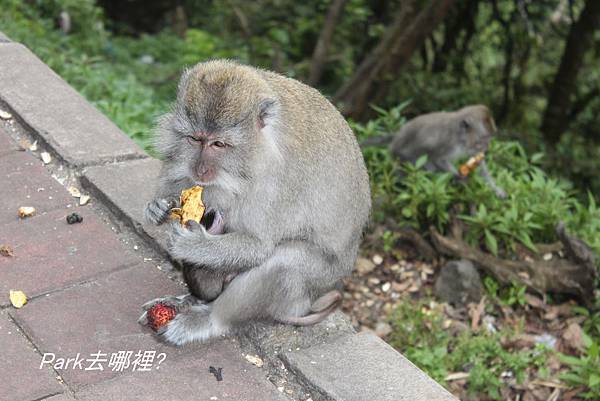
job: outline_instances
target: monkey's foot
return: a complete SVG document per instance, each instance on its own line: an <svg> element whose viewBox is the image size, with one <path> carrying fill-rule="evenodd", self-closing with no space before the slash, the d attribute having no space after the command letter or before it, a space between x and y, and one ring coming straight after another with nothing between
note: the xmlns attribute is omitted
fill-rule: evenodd
<svg viewBox="0 0 600 401"><path fill-rule="evenodd" d="M157 304L162 304L175 310L177 314L183 313L190 309L191 305L199 304L203 303L191 294L184 294L179 296L168 296L154 299L143 304L142 308L144 311L137 322L143 325L148 325L147 312Z"/></svg>
<svg viewBox="0 0 600 401"><path fill-rule="evenodd" d="M224 328L215 323L211 318L211 308L210 304L197 304L191 306L188 310L182 313L178 313L174 319L164 326L159 329L156 334L162 340L168 343L178 346L195 341L202 342L226 332Z"/></svg>

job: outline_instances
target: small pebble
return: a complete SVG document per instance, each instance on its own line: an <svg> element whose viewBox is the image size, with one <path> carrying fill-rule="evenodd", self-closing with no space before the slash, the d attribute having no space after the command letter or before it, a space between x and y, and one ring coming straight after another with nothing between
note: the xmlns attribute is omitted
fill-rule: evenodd
<svg viewBox="0 0 600 401"><path fill-rule="evenodd" d="M41 152L40 155L42 160L44 164L48 164L50 163L52 159L51 155L47 152Z"/></svg>
<svg viewBox="0 0 600 401"><path fill-rule="evenodd" d="M6 111L0 109L0 119L5 120L11 119L12 118L12 114Z"/></svg>

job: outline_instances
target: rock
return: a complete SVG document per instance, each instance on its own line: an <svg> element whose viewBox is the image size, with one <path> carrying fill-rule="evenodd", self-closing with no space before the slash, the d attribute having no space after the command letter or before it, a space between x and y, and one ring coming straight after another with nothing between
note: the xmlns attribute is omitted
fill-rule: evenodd
<svg viewBox="0 0 600 401"><path fill-rule="evenodd" d="M478 272L470 261L466 260L451 261L442 267L441 272L436 280L434 289L436 297L443 302L460 306L465 306L468 302L478 303L483 295L483 289L480 276Z"/></svg>
<svg viewBox="0 0 600 401"><path fill-rule="evenodd" d="M387 336L388 335L392 332L392 328L388 323L384 322L378 322L375 327L375 333L378 337L382 338Z"/></svg>
<svg viewBox="0 0 600 401"><path fill-rule="evenodd" d="M370 260L362 257L359 257L356 262L356 269L359 274L367 274L371 272L375 269L376 265Z"/></svg>
<svg viewBox="0 0 600 401"><path fill-rule="evenodd" d="M384 262L382 261L384 260L382 256L378 254L377 254L373 256L372 260L375 265L379 265Z"/></svg>

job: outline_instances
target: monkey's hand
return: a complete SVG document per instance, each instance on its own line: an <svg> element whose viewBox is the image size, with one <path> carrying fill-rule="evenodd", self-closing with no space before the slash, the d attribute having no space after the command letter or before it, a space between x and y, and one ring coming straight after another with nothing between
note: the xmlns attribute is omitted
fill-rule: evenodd
<svg viewBox="0 0 600 401"><path fill-rule="evenodd" d="M159 198L148 202L145 208L145 220L150 223L155 225L159 225L163 223L168 219L171 209L177 206L178 201L175 199L169 199Z"/></svg>
<svg viewBox="0 0 600 401"><path fill-rule="evenodd" d="M495 191L496 195L499 199L503 200L507 199L507 195L505 191L503 189L497 188Z"/></svg>
<svg viewBox="0 0 600 401"><path fill-rule="evenodd" d="M205 227L193 221L190 221L184 226L175 221L171 225L171 233L169 239L169 252L172 257L195 265L205 265L204 260L207 257L206 252L209 247L209 235Z"/></svg>
<svg viewBox="0 0 600 401"><path fill-rule="evenodd" d="M272 251L274 247L264 243L257 238L241 232L233 232L220 235L213 235L200 224L190 221L186 228L176 223L171 226L171 231L169 252L173 258L210 269L215 269L225 273L230 272L237 272L254 267L264 262Z"/></svg>

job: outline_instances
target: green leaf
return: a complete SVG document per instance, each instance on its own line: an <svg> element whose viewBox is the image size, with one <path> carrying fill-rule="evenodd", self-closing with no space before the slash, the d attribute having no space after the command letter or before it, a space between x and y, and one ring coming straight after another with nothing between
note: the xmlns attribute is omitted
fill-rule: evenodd
<svg viewBox="0 0 600 401"><path fill-rule="evenodd" d="M558 355L559 359L561 362L569 365L577 366L581 366L585 363L579 358L578 358L560 353Z"/></svg>
<svg viewBox="0 0 600 401"><path fill-rule="evenodd" d="M493 255L497 256L498 250L498 246L496 237L487 229L484 230L485 234L485 241L486 245Z"/></svg>
<svg viewBox="0 0 600 401"><path fill-rule="evenodd" d="M427 162L428 158L429 157L425 154L418 158L415 164L415 167L418 169L422 168Z"/></svg>
<svg viewBox="0 0 600 401"><path fill-rule="evenodd" d="M600 385L600 375L592 373L589 378L588 381L588 386L591 388L595 387L599 385Z"/></svg>

